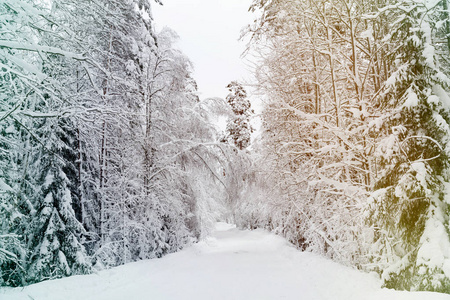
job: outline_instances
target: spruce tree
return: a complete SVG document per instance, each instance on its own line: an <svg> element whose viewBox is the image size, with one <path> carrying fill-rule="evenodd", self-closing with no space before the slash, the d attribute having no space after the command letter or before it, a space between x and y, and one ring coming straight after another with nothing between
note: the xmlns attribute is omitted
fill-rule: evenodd
<svg viewBox="0 0 450 300"><path fill-rule="evenodd" d="M384 94L382 109L386 113L381 117L379 126L385 135L378 147L379 160L382 172L376 184L371 199L370 221L377 228L376 235L379 252L375 257L385 257L386 266L380 270L386 286L392 288L430 290L450 292L450 279L446 266L450 263L448 225L448 204L444 199L447 192L450 145L449 141L450 131L449 101L448 90L450 81L448 71L441 66L436 44L436 23L439 19L439 6L428 7L426 1L412 1L401 1L400 5L390 7L385 11L391 18L395 17L391 30L391 44L396 46L394 60L395 70L387 81L388 88Z"/></svg>
<svg viewBox="0 0 450 300"><path fill-rule="evenodd" d="M227 134L226 139L240 150L242 150L248 147L250 143L251 134L254 130L250 124L250 117L253 112L251 108L251 104L247 97L247 93L241 84L235 81L233 81L226 86L230 93L227 95L226 100L231 107L233 114L230 121L228 121L226 130Z"/></svg>
<svg viewBox="0 0 450 300"><path fill-rule="evenodd" d="M22 145L19 141L19 135L20 129L15 126L11 118L0 123L0 220L0 285L16 286L24 283L24 264L26 252L22 237L22 225L25 218L20 207L21 200L17 191L20 187L16 183L20 181L17 163L22 151L18 146ZM0 99L0 103L7 100Z"/></svg>
<svg viewBox="0 0 450 300"><path fill-rule="evenodd" d="M37 190L32 200L35 210L29 218L30 222L27 231L27 235L30 264L27 271L28 282L35 282L77 274L84 274L90 271L90 261L81 242L81 236L85 230L77 219L73 207L73 194L68 172L69 166L75 162L71 159L77 156L67 154L74 151L70 147L70 141L73 129L66 119L40 119L39 130L41 141L45 140L45 144L37 146L32 154L32 172Z"/></svg>

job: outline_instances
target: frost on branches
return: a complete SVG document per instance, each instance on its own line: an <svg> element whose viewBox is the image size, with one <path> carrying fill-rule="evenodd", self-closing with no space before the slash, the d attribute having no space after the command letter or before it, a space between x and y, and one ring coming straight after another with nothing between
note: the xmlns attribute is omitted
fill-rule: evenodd
<svg viewBox="0 0 450 300"><path fill-rule="evenodd" d="M359 254L366 252L365 234L362 239L364 222L361 213L372 179L372 162L369 154L373 145L373 137L367 134L368 117L375 111L369 100L378 87L373 83L383 75L370 76L373 67L366 56L374 49L361 34L369 29L367 23L354 21L361 20L367 7L357 5L356 1L255 1L251 9L262 11L261 16L249 29L259 61L256 71L258 89L264 96L264 106L260 139L254 148L258 153L256 164L257 185L267 193L256 193L242 211L251 220L243 221L246 226L263 226L287 237L293 244L306 251L311 251L345 263L359 265L365 262L365 257Z"/></svg>

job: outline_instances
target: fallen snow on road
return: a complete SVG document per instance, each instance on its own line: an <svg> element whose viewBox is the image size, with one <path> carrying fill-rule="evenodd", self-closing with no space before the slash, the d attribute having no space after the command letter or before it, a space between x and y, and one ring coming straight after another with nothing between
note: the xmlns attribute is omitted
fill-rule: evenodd
<svg viewBox="0 0 450 300"><path fill-rule="evenodd" d="M292 299L317 300L350 300L354 299L375 300L405 300L424 299L429 300L446 299L450 300L450 295L421 292L412 293L389 290L380 288L381 282L374 276L348 268L310 253L302 253L291 246L282 238L261 230L249 231L241 231L228 224L218 222L216 231L211 238L177 253L168 255L163 258L132 263L90 275L78 276L57 280L48 281L22 288L0 290L0 299L5 300L124 300L193 299L198 300L225 299L229 300Z"/></svg>

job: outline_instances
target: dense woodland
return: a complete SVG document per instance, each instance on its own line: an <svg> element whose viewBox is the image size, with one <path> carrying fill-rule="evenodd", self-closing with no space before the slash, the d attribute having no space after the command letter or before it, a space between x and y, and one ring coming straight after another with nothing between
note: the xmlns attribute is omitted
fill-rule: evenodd
<svg viewBox="0 0 450 300"><path fill-rule="evenodd" d="M253 111L244 85L231 81L227 98L199 99L190 61L173 44L177 37L169 28L157 33L152 26L151 3L147 0L0 0L0 285L21 286L45 280L86 273L138 260L160 257L206 237L217 220L236 222L242 228L265 228L284 236L301 250L310 251L368 272L378 272L387 287L411 290L430 290L450 293L449 177L450 135L450 20L447 0L255 0L250 9L257 17L243 33L250 38L247 57L253 62L257 96L263 100L262 125L251 142ZM229 118L225 132L219 132L214 122L220 115Z"/></svg>
<svg viewBox="0 0 450 300"><path fill-rule="evenodd" d="M260 11L260 17L247 29L257 64L255 73L259 89L265 100L265 107L262 115L263 129L259 140L253 145L256 177L255 188L243 200L239 224L249 227L267 227L285 236L298 247L364 270L378 272L388 288L450 292L449 191L450 118L449 73L450 20L447 0L401 0L387 1L341 0L269 1L255 1L250 10Z"/></svg>
<svg viewBox="0 0 450 300"><path fill-rule="evenodd" d="M177 35L168 28L157 33L153 30L149 1L58 0L48 1L0 1L1 122L0 153L1 222L0 245L1 283L5 285L21 285L64 276L91 272L95 269L114 266L142 259L161 257L205 236L218 217L226 212L232 201L228 189L237 185L222 174L235 172L233 163L246 164L228 141L230 135L218 133L210 119L222 114L234 119L231 107L222 99L199 99L196 93L196 83L191 76L192 66L188 59L172 45Z"/></svg>

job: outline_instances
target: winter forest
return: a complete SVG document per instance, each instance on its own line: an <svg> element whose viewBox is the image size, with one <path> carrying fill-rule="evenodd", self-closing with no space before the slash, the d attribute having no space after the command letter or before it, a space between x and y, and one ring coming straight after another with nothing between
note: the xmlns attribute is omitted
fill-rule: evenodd
<svg viewBox="0 0 450 300"><path fill-rule="evenodd" d="M175 46L178 36L172 29L155 30L152 7L163 3L157 0L0 0L0 286L15 287L68 276L91 273L140 260L159 258L206 239L217 221L227 221L245 229L265 229L284 237L300 251L311 252L363 272L376 273L388 289L450 293L450 13L448 0L254 0L249 10L255 20L240 32L248 41L245 57L252 62L253 82L229 81L227 97L199 98L191 61ZM261 113L255 113L251 98L258 98L262 104ZM220 130L216 125L218 118L226 118L226 129ZM257 129L253 124L255 119L261 120Z"/></svg>

